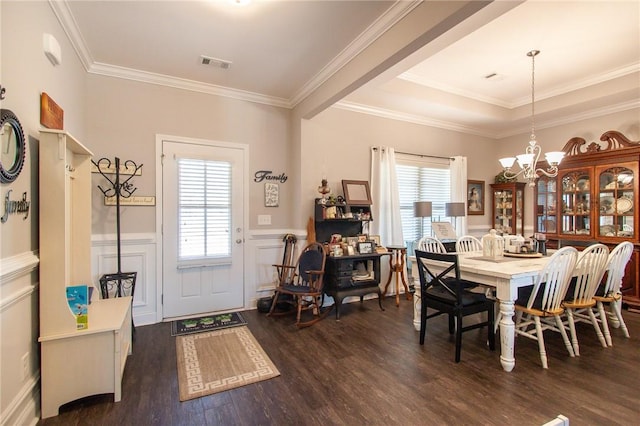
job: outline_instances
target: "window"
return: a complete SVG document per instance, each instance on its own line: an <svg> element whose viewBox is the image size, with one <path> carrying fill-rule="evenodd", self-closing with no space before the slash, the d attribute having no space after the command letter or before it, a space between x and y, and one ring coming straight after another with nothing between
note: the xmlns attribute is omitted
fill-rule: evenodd
<svg viewBox="0 0 640 426"><path fill-rule="evenodd" d="M200 260L228 260L231 254L231 235L230 231L231 223L231 164L227 162L180 158L178 162L178 237L179 241L178 254L179 261Z"/></svg>
<svg viewBox="0 0 640 426"><path fill-rule="evenodd" d="M426 235L432 235L431 226L431 221L445 220L445 203L450 202L450 176L449 161L445 159L438 159L399 154L396 154L396 171L397 175L403 234L405 241L412 242ZM432 201L432 218L414 218L414 208L412 204L416 201Z"/></svg>

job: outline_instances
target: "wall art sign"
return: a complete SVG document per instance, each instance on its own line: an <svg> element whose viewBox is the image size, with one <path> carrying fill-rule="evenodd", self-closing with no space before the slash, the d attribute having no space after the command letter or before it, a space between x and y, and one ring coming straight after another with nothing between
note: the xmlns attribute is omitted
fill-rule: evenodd
<svg viewBox="0 0 640 426"><path fill-rule="evenodd" d="M265 183L265 207L279 207L279 185L276 183Z"/></svg>
<svg viewBox="0 0 640 426"><path fill-rule="evenodd" d="M30 201L27 200L27 192L22 193L22 199L15 201L10 199L10 195L13 190L9 190L5 196L4 209L4 213L0 218L0 222L3 223L7 222L10 213L11 214L24 213L24 217L23 220L26 220L28 216L30 207Z"/></svg>
<svg viewBox="0 0 640 426"><path fill-rule="evenodd" d="M254 182L259 183L265 181L277 181L281 183L285 183L289 177L283 172L278 175L274 175L271 170L260 170L254 173Z"/></svg>

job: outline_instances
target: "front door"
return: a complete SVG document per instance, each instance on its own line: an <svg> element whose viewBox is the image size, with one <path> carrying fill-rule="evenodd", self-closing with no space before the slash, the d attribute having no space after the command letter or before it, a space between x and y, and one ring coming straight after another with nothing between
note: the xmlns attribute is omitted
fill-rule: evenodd
<svg viewBox="0 0 640 426"><path fill-rule="evenodd" d="M239 145L209 141L178 140L178 138L162 139L162 245L163 319L242 308L244 291L243 269L244 215L244 162L246 151L243 145Z"/></svg>

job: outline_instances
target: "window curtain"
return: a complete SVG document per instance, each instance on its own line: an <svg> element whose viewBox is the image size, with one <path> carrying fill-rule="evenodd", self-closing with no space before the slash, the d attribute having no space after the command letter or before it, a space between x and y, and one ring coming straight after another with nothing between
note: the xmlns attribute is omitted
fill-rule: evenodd
<svg viewBox="0 0 640 426"><path fill-rule="evenodd" d="M457 156L450 159L451 192L451 202L463 202L467 207L467 158L462 156ZM454 228L458 237L468 234L467 217L466 215L462 217L456 217L453 223Z"/></svg>
<svg viewBox="0 0 640 426"><path fill-rule="evenodd" d="M404 246L401 217L396 170L395 152L393 148L385 147L373 147L371 151L371 188L373 203L372 207L373 219L371 223L371 235L380 235L382 244L387 246L391 245Z"/></svg>

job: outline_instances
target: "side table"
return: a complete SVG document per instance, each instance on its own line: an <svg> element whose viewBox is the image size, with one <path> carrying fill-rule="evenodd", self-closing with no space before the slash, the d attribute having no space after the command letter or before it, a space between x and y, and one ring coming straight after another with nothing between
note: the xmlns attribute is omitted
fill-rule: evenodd
<svg viewBox="0 0 640 426"><path fill-rule="evenodd" d="M405 278L405 264L406 252L407 250L405 246L388 246L387 249L390 254L389 264L390 270L388 279L385 285L384 295L386 295L394 274L395 272L396 302L396 306L399 306L400 300L399 292L400 288L400 279L404 287L407 300L411 300L414 294L410 291Z"/></svg>

